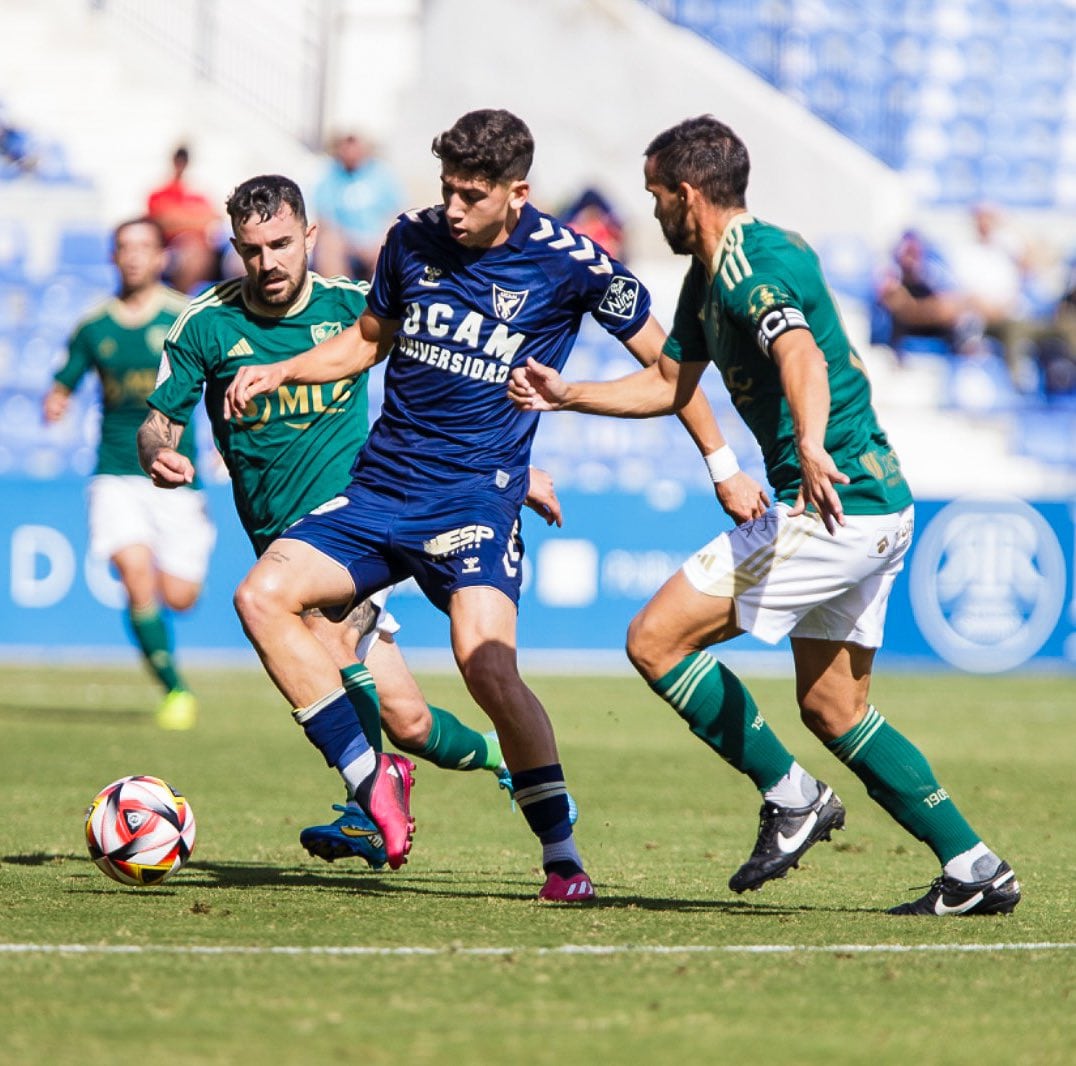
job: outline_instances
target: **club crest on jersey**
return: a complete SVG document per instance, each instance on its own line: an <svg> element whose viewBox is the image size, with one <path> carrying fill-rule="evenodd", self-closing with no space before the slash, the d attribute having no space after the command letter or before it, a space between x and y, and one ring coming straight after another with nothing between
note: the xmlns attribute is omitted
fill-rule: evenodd
<svg viewBox="0 0 1076 1066"><path fill-rule="evenodd" d="M320 344L331 337L342 333L343 329L341 322L323 322L309 327L314 345Z"/></svg>
<svg viewBox="0 0 1076 1066"><path fill-rule="evenodd" d="M752 320L756 320L767 312L778 306L788 303L788 297L778 292L775 288L769 285L759 285L752 290L748 298L749 312Z"/></svg>
<svg viewBox="0 0 1076 1066"><path fill-rule="evenodd" d="M599 311L614 317L624 319L629 319L635 314L638 298L640 285L638 279L622 276L618 276L613 278L606 290L598 309Z"/></svg>
<svg viewBox="0 0 1076 1066"><path fill-rule="evenodd" d="M496 317L503 321L510 321L520 312L529 294L529 290L517 291L509 291L493 283L492 289L493 307Z"/></svg>

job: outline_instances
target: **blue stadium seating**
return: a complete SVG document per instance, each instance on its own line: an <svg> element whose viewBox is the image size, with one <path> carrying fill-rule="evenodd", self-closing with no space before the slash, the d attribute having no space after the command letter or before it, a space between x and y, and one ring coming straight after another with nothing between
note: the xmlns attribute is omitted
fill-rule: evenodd
<svg viewBox="0 0 1076 1066"><path fill-rule="evenodd" d="M933 203L944 206L986 197L1008 207L1059 207L1056 180L1065 164L1058 150L1061 136L1076 132L1076 118L1059 104L1076 86L1076 7L1064 0L956 0L942 6L930 0L834 0L826 5L797 0L724 0L720 5L699 0L643 0L658 12L701 35L896 169L935 172ZM932 143L919 136L941 120L947 143L937 155L922 155L917 146ZM923 102L942 103L949 114L939 115ZM997 159L1009 161L1009 168L998 167Z"/></svg>

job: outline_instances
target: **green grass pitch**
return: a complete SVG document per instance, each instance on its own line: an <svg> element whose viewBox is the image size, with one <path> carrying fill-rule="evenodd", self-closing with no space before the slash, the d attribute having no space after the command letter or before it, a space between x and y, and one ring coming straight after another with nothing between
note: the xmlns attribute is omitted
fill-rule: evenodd
<svg viewBox="0 0 1076 1066"><path fill-rule="evenodd" d="M635 678L531 677L555 721L569 784L582 809L576 836L601 898L578 910L540 905L537 846L489 773L447 773L419 761L412 805L419 825L410 862L397 873L311 859L297 845L300 828L328 818L341 790L262 675L250 669L192 671L203 705L199 727L185 735L159 732L151 716L156 691L137 669L5 666L0 678L0 1062L92 1065L123 1061L407 1064L682 1063L1060 1064L1074 1061L1076 808L1071 799L1076 750L1076 683L1071 677L880 674L873 693L879 709L921 746L967 817L1016 869L1026 898L1011 918L895 919L882 912L936 875L933 857L874 806L859 783L798 725L788 678L749 681L766 716L804 764L835 786L848 807L848 830L810 852L797 872L744 898L731 895L725 882L753 844L759 800L749 785L697 742L672 712ZM94 869L84 850L82 812L99 787L129 772L161 775L187 794L198 819L198 845L189 866L157 889L125 889ZM476 725L484 721L454 675L423 676L427 698Z"/></svg>

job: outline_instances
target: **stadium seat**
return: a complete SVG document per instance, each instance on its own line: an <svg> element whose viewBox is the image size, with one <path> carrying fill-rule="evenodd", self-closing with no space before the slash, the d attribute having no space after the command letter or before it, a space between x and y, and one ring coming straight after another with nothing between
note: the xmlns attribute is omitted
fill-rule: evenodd
<svg viewBox="0 0 1076 1066"><path fill-rule="evenodd" d="M74 276L82 279L85 284L111 290L115 283L115 270L111 263L111 238L109 232L101 228L80 226L63 229L59 236L55 260L55 272L59 275Z"/></svg>

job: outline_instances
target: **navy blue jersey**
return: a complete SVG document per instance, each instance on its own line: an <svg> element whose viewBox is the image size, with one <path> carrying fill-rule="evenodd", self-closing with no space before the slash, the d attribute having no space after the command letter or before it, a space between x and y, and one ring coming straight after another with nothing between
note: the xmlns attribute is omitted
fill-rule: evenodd
<svg viewBox="0 0 1076 1066"><path fill-rule="evenodd" d="M374 315L401 323L388 359L383 408L351 473L366 484L442 491L491 484L502 490L510 481L526 489L525 471L537 423L537 412L519 412L506 397L509 372L530 358L560 370L573 346L584 313L591 312L607 331L622 340L630 339L646 322L650 308L650 295L632 273L588 239L527 204L506 243L484 250L468 249L451 237L441 206L399 216L386 237L367 302Z"/></svg>

